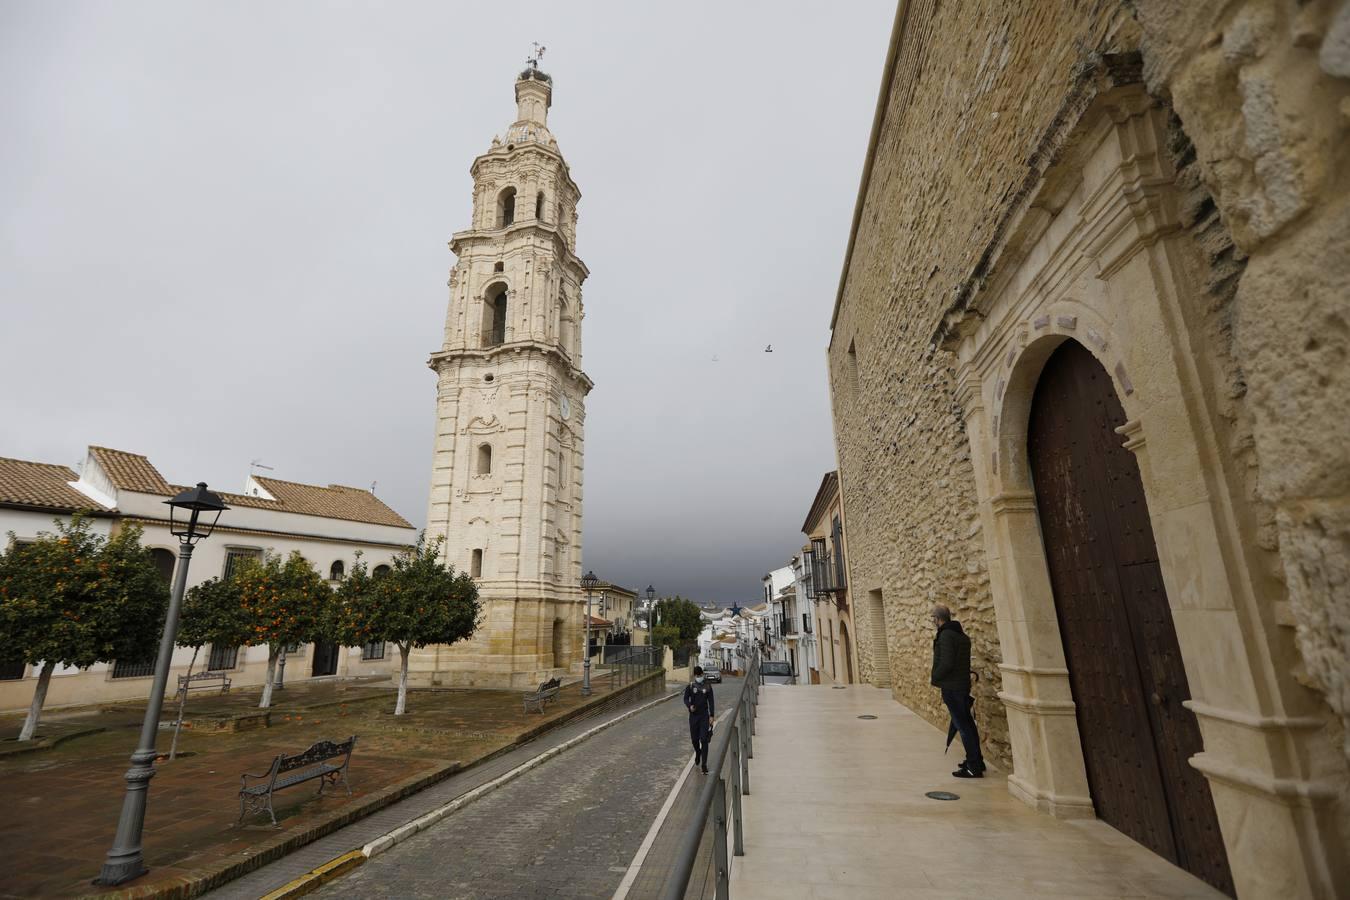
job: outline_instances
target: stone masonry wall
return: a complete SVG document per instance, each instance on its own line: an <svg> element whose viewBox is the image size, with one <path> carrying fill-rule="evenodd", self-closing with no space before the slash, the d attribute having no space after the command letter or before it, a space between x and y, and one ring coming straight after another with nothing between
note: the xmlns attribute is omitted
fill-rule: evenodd
<svg viewBox="0 0 1350 900"><path fill-rule="evenodd" d="M1079 76L1130 22L1129 13L1116 2L1045 3L1033 0L945 3L910 1L885 119L828 359L850 551L849 564L863 677L874 681L869 591L881 590L894 697L942 728L948 720L937 690L929 685L932 627L927 614L934 601L949 604L972 638L972 666L979 674L976 710L988 757L1006 771L1012 769L1006 718L998 697L1000 650L968 445L949 355L935 349L931 339L956 286L966 280L991 242L1007 206L1027 188L1029 164L1043 135L1060 116Z"/></svg>
<svg viewBox="0 0 1350 900"><path fill-rule="evenodd" d="M1249 505L1237 511L1241 528L1266 559L1254 574L1281 630L1274 662L1317 693L1287 709L1314 712L1321 698L1350 723L1350 383L1350 96L1350 1L1206 0L1186 5L1157 0L1044 3L1033 0L910 1L872 172L831 341L829 363L862 675L875 682L872 633L885 630L895 697L939 725L947 719L928 680L931 602L949 603L972 633L975 667L981 675L977 709L991 758L1007 761L1006 724L997 698L999 650L968 451L948 357L930 343L943 312L959 302L961 287L979 278L1009 210L1025 195L1056 150L1050 138L1082 108L1084 78L1106 55L1139 53L1149 91L1176 110L1169 137L1183 219L1197 250L1189 317L1201 371L1217 399L1220 466ZM881 591L885 622L874 622L869 592Z"/></svg>
<svg viewBox="0 0 1350 900"><path fill-rule="evenodd" d="M1262 548L1278 546L1287 602L1280 600L1276 621L1296 627L1298 654L1292 665L1299 681L1321 693L1345 725L1350 719L1350 414L1350 141L1350 2L1330 0L1171 3L1166 0L1135 0L1148 85L1154 93L1169 95L1195 147L1200 175L1247 266L1236 289L1229 318L1251 414L1250 453L1260 463L1255 490L1262 513ZM1345 754L1350 757L1350 728L1345 728Z"/></svg>

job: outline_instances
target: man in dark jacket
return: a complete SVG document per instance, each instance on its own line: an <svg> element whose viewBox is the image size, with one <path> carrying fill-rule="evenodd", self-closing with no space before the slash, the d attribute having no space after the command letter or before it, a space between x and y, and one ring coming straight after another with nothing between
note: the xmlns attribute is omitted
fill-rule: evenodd
<svg viewBox="0 0 1350 900"><path fill-rule="evenodd" d="M982 778L986 767L982 757L979 734L968 703L970 692L970 641L958 621L952 620L950 611L945 605L936 605L932 611L932 618L937 630L934 640L934 660L932 670L931 683L941 689L942 698L961 737L967 757L953 774L957 778Z"/></svg>
<svg viewBox="0 0 1350 900"><path fill-rule="evenodd" d="M695 760L704 774L708 773L707 763L709 746L712 730L712 721L715 716L714 696L711 685L705 682L703 670L698 665L693 668L694 681L686 687L683 697L684 703L689 713L690 734L695 754Z"/></svg>

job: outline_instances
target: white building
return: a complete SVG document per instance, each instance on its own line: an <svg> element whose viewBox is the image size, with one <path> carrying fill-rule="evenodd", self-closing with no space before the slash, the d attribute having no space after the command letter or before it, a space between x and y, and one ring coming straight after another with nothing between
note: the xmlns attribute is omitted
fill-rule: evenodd
<svg viewBox="0 0 1350 900"><path fill-rule="evenodd" d="M416 541L416 530L410 523L367 490L337 485L325 487L251 476L243 493L217 492L230 509L222 514L213 535L196 545L189 571L188 587L228 573L243 558L298 551L334 584L350 570L358 551L373 570L388 564L396 553ZM68 521L75 511L87 510L96 532L107 535L128 524L138 525L166 580L171 579L179 544L171 533L165 500L185 489L169 483L144 455L91 446L80 474L58 465L0 458L0 532L13 532L15 542L26 542L54 529L53 519ZM149 693L152 665L115 663L94 665L88 669L57 668L46 699L48 707L144 697ZM379 644L346 649L322 642L300 646L287 656L286 683L314 678L388 674L397 668L397 651ZM209 668L229 672L233 687L262 684L266 674L267 648L207 647L198 658L196 670ZM31 701L38 667L11 664L0 673L0 711L26 708ZM186 672L193 651L181 648L174 654L172 676Z"/></svg>
<svg viewBox="0 0 1350 900"><path fill-rule="evenodd" d="M810 671L815 667L815 635L811 635L809 605L798 599L805 595L798 591L800 560L795 558L791 563L764 575L764 600L772 614L765 626L769 660L781 660L792 665L792 670L799 684L810 684Z"/></svg>

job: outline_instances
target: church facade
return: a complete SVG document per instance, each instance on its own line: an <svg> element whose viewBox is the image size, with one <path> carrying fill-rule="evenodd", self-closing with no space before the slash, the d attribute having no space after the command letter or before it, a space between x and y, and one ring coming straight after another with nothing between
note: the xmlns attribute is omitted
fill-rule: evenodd
<svg viewBox="0 0 1350 900"><path fill-rule="evenodd" d="M449 302L442 346L428 362L437 375L436 433L428 517L428 537L444 537L447 561L477 580L486 610L475 638L457 645L423 648L410 659L410 679L414 684L525 687L580 665L584 600L580 590L584 401L593 384L581 369L581 286L589 271L575 253L578 190L546 122L554 85L534 60L515 82L517 120L471 166L474 185L471 227L452 236L449 249L458 257L449 275Z"/></svg>
<svg viewBox="0 0 1350 900"><path fill-rule="evenodd" d="M861 676L945 728L929 678L932 604L947 603L972 635L976 706L986 751L1015 797L1055 817L1095 817L1222 891L1240 897L1343 897L1350 882L1350 606L1346 589L1350 541L1350 326L1350 155L1350 4L1271 4L1255 0L1070 4L909 1L900 3L831 326L830 379L853 595Z"/></svg>

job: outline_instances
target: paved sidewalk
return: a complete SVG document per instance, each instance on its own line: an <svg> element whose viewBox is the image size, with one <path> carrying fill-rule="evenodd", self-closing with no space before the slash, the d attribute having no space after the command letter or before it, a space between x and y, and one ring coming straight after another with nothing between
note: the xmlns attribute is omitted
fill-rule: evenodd
<svg viewBox="0 0 1350 900"><path fill-rule="evenodd" d="M761 694L751 781L753 793L745 799L745 856L732 861L732 891L737 900L800 898L997 898L1094 897L1223 898L1221 894L1098 820L1063 821L1037 812L1009 795L1004 777L992 772L983 780L957 780L950 775L959 759L959 746L943 757L944 734L876 688L852 685L845 690L804 686L766 687ZM959 793L960 801L939 802L923 796L932 789Z"/></svg>

